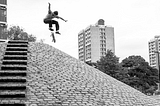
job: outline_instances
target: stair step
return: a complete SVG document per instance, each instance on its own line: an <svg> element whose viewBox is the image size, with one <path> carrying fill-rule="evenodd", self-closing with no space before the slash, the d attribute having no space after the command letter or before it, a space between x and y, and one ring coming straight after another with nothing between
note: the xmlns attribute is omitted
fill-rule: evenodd
<svg viewBox="0 0 160 106"><path fill-rule="evenodd" d="M4 60L3 58L3 61L8 61L13 62L11 61L15 62L13 61L18 62L27 62L27 60L13 60L15 59L11 60Z"/></svg>
<svg viewBox="0 0 160 106"><path fill-rule="evenodd" d="M27 51L27 49L23 48L6 48L6 51Z"/></svg>
<svg viewBox="0 0 160 106"><path fill-rule="evenodd" d="M8 43L20 43L24 44L24 43L28 44L28 41L21 41L15 40L17 41L14 40L12 41L8 41Z"/></svg>
<svg viewBox="0 0 160 106"><path fill-rule="evenodd" d="M25 67L5 67L3 66L2 65L1 70L27 70L27 68Z"/></svg>
<svg viewBox="0 0 160 106"><path fill-rule="evenodd" d="M13 76L26 76L28 74L25 72L17 72L19 73L15 72L17 73L13 72L0 72L0 77Z"/></svg>
<svg viewBox="0 0 160 106"><path fill-rule="evenodd" d="M26 79L0 79L0 83L26 83Z"/></svg>
<svg viewBox="0 0 160 106"><path fill-rule="evenodd" d="M7 47L28 47L28 45L24 44L26 45L18 44L10 44L12 45L8 44Z"/></svg>
<svg viewBox="0 0 160 106"><path fill-rule="evenodd" d="M26 106L26 104L17 103L11 104L1 104L0 102L0 106Z"/></svg>
<svg viewBox="0 0 160 106"><path fill-rule="evenodd" d="M5 42L7 41L1 41L0 39L0 43Z"/></svg>
<svg viewBox="0 0 160 106"><path fill-rule="evenodd" d="M26 86L0 86L0 90L26 90Z"/></svg>
<svg viewBox="0 0 160 106"><path fill-rule="evenodd" d="M0 72L4 73L7 72L11 72L15 73L13 72L17 73L22 72L26 72L28 70L14 70L10 69L8 70L4 70L0 69Z"/></svg>
<svg viewBox="0 0 160 106"><path fill-rule="evenodd" d="M27 52L5 52L5 55L27 55Z"/></svg>
<svg viewBox="0 0 160 106"><path fill-rule="evenodd" d="M12 52L10 53L19 52L17 53L21 52L19 53L25 52L29 52L27 51L4 51L7 52Z"/></svg>
<svg viewBox="0 0 160 106"><path fill-rule="evenodd" d="M3 61L2 64L5 65L27 65L27 62L19 61Z"/></svg>
<svg viewBox="0 0 160 106"><path fill-rule="evenodd" d="M23 91L17 90L11 90L13 91L9 90L2 90L4 91L0 92L0 95L6 95L10 94L8 95L19 94L25 94L26 92L24 89Z"/></svg>
<svg viewBox="0 0 160 106"><path fill-rule="evenodd" d="M3 94L1 95L0 93L0 98L25 98L26 97L25 94Z"/></svg>
<svg viewBox="0 0 160 106"><path fill-rule="evenodd" d="M4 58L2 59L7 60L27 60L27 57L20 57L16 56L18 57L13 56L15 57L4 56Z"/></svg>

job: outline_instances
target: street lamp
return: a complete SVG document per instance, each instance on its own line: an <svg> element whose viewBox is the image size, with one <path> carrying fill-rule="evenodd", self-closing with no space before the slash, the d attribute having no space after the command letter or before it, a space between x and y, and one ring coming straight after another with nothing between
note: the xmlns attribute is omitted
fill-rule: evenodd
<svg viewBox="0 0 160 106"><path fill-rule="evenodd" d="M159 57L160 52L159 51L155 51L153 52L157 53L157 66L158 74L159 82L160 80L160 64L159 66L160 62ZM160 82L158 84L158 91L160 91Z"/></svg>
<svg viewBox="0 0 160 106"><path fill-rule="evenodd" d="M160 53L158 49L159 48L158 44L159 46L158 41L159 36L154 37L156 38L155 43L156 51L153 51L157 54L156 58L157 56L157 62L158 76L159 81L158 86L158 90L156 91L160 92L160 67L159 63L160 65L159 55Z"/></svg>

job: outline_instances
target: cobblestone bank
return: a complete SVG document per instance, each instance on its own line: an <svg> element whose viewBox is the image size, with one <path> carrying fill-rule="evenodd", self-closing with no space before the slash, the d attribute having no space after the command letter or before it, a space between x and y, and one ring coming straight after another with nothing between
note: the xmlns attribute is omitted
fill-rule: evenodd
<svg viewBox="0 0 160 106"><path fill-rule="evenodd" d="M7 43L0 43L0 66L1 68L3 58L5 51Z"/></svg>
<svg viewBox="0 0 160 106"><path fill-rule="evenodd" d="M160 95L153 95L155 96L150 96L153 98L159 101L160 101Z"/></svg>
<svg viewBox="0 0 160 106"><path fill-rule="evenodd" d="M28 92L26 104L29 104L29 106L160 106L160 103L154 99L145 95L140 92L117 80L103 73L98 70L91 67L64 53L57 49L46 44L38 43L30 43L28 48L29 52L28 63L28 73L27 77L28 85L27 83Z"/></svg>

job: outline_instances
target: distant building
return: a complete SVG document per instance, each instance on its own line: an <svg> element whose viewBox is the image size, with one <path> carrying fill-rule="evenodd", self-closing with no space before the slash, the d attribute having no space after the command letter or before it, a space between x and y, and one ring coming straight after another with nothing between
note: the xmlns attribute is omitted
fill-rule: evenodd
<svg viewBox="0 0 160 106"><path fill-rule="evenodd" d="M160 51L160 36L156 36L148 42L149 50L149 62L150 66L158 69L158 57L159 57L160 57L160 56L159 56L158 55Z"/></svg>
<svg viewBox="0 0 160 106"><path fill-rule="evenodd" d="M5 35L2 35L4 31L7 27L7 0L0 0L0 39L6 39Z"/></svg>
<svg viewBox="0 0 160 106"><path fill-rule="evenodd" d="M100 19L95 25L91 25L89 26L85 29L81 30L78 34L78 46L79 60L86 62L95 62L99 60L102 56L105 56L107 50L111 50L114 54L115 53L115 49L114 36L114 29L113 27L105 26L105 23L103 19Z"/></svg>

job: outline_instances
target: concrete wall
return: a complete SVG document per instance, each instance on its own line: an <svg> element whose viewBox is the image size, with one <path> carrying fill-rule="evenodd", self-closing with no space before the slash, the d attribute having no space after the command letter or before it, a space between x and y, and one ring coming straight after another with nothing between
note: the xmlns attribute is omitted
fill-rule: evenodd
<svg viewBox="0 0 160 106"><path fill-rule="evenodd" d="M99 27L91 26L91 58L92 62L95 62L100 59L100 36Z"/></svg>
<svg viewBox="0 0 160 106"><path fill-rule="evenodd" d="M114 32L114 28L112 27L107 27L105 28L106 38L106 50L112 50L113 53L115 53L115 45Z"/></svg>

